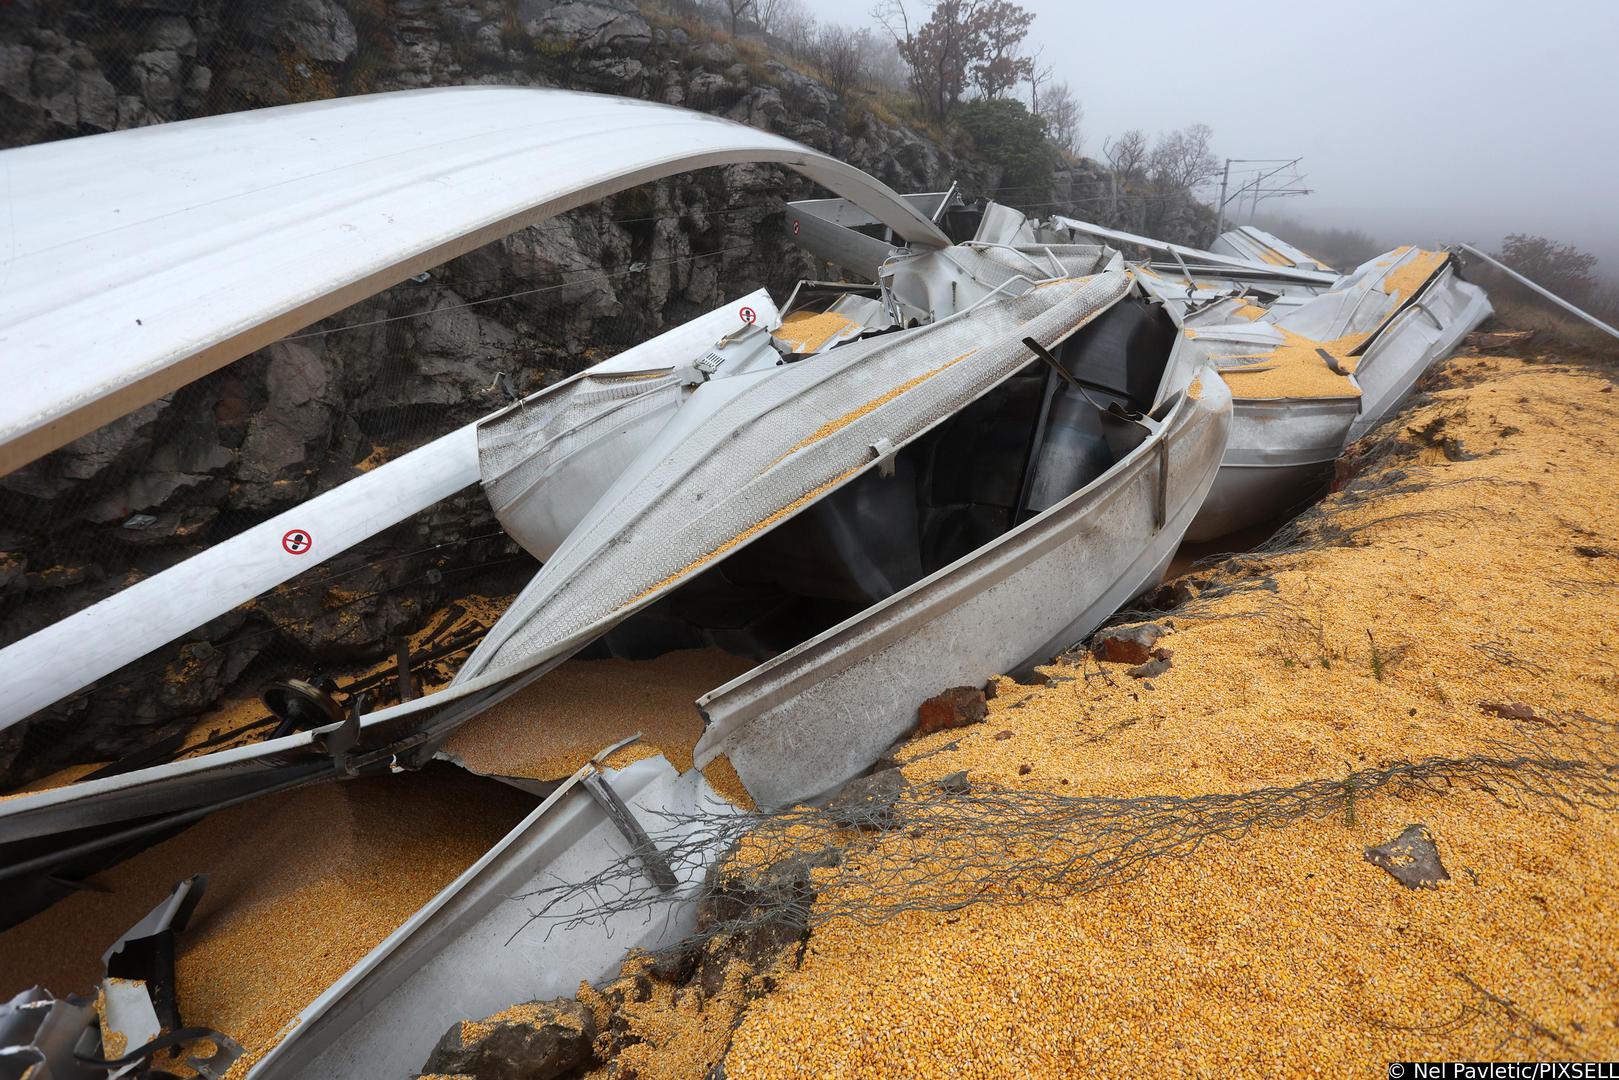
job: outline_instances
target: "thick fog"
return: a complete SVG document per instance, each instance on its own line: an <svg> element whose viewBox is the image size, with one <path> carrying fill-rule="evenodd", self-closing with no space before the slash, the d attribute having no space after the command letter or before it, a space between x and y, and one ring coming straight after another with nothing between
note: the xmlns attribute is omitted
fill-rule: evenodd
<svg viewBox="0 0 1619 1080"><path fill-rule="evenodd" d="M1083 154L1099 158L1104 137L1137 126L1151 133L1201 121L1214 127L1216 154L1237 158L1302 158L1311 196L1270 200L1261 210L1318 225L1359 228L1386 242L1472 240L1493 246L1507 232L1541 233L1597 253L1602 277L1619 275L1619 1L1598 0L1334 0L1322 3L1245 0L1241 3L1019 0L1038 16L1029 40L1078 95L1085 109ZM872 27L871 0L828 0L807 6L822 19ZM924 2L909 0L913 12L925 11Z"/></svg>

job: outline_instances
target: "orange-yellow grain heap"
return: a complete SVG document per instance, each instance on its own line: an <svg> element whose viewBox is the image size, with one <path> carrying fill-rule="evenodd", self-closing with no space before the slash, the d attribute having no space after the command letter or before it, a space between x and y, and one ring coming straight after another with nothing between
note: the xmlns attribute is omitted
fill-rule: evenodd
<svg viewBox="0 0 1619 1080"><path fill-rule="evenodd" d="M756 981L737 968L728 969L722 989L714 996L705 995L698 985L679 987L654 979L648 982L651 994L647 1001L626 1003L621 1014L642 1041L625 1047L615 1060L588 1074L591 1080L612 1080L625 1076L674 1076L703 1078L709 1075L709 1065L722 1057L736 1022L749 997L763 991ZM594 1012L599 1032L605 1029L611 1015L607 1001L587 985L580 986L579 1001ZM623 965L625 975L644 974L650 965L646 958L638 957Z"/></svg>
<svg viewBox="0 0 1619 1080"><path fill-rule="evenodd" d="M611 659L567 662L526 689L485 711L452 734L443 751L476 772L554 781L569 776L606 746L639 732L645 737L615 753L608 762L615 768L661 752L681 771L692 768L692 750L702 731L702 720L693 703L704 694L752 668L753 662L715 649L675 651L645 662Z"/></svg>
<svg viewBox="0 0 1619 1080"><path fill-rule="evenodd" d="M1321 343L1277 326L1282 342L1271 349L1249 349L1239 353L1217 354L1213 356L1234 397L1240 399L1319 398L1354 398L1360 396L1360 389L1344 374L1335 373L1322 353L1323 349L1343 372L1352 372L1356 362L1347 352L1363 339L1365 335L1354 335Z"/></svg>
<svg viewBox="0 0 1619 1080"><path fill-rule="evenodd" d="M748 1004L724 1061L727 1077L1140 1075L1143 1071L1247 1076L1383 1074L1388 1060L1619 1057L1619 813L1538 813L1465 783L1358 800L1355 811L1208 843L1186 858L1153 860L1140 877L1065 900L900 914L872 926L833 921L813 931L800 968L777 968L778 989ZM1619 552L1619 394L1588 372L1473 357L1449 363L1472 383L1435 392L1434 403L1396 420L1416 442L1440 427L1476 458L1407 452L1379 467L1392 474L1368 501L1328 497L1325 524L1360 529L1351 543L1319 544L1248 565L1268 587L1207 598L1170 618L1171 668L1147 681L1128 677L1122 665L1062 663L1039 688L1000 680L987 723L918 739L904 751L913 786L965 769L971 782L1084 796L1198 795L1284 786L1430 755L1469 756L1550 728L1501 716L1485 703L1527 703L1540 718L1619 713L1619 631L1612 616ZM660 999L637 1006L638 1076L697 1078L719 1051L698 1036L699 1009ZM1408 890L1362 855L1418 821L1429 827L1452 879L1434 890ZM871 836L873 854L923 842L904 830Z"/></svg>
<svg viewBox="0 0 1619 1080"><path fill-rule="evenodd" d="M796 353L812 353L824 346L835 337L847 336L858 328L858 324L845 316L833 312L819 313L801 310L789 314L783 318L781 326L773 336Z"/></svg>
<svg viewBox="0 0 1619 1080"><path fill-rule="evenodd" d="M443 767L420 773L325 784L231 808L93 878L90 885L0 935L0 998L38 983L59 994L86 992L102 974L101 953L167 895L174 882L198 873L209 874L208 889L187 930L178 937L177 998L184 1022L227 1032L249 1051L229 1074L234 1080L278 1041L279 1033L327 987L482 854L532 808L534 799L506 785Z"/></svg>
<svg viewBox="0 0 1619 1080"><path fill-rule="evenodd" d="M1381 285L1382 291L1388 295L1402 301L1410 298L1441 268L1449 257L1446 253L1419 250L1416 254L1400 266L1386 275ZM1402 253L1408 249L1400 249Z"/></svg>

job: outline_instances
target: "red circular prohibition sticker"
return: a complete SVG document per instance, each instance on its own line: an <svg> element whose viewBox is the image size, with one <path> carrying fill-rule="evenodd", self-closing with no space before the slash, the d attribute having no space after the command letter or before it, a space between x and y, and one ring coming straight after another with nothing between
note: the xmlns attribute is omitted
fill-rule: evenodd
<svg viewBox="0 0 1619 1080"><path fill-rule="evenodd" d="M792 224L792 233L796 236L800 234L801 227L799 220L795 219Z"/></svg>
<svg viewBox="0 0 1619 1080"><path fill-rule="evenodd" d="M757 320L757 315L754 309L745 305L740 310L739 315L742 321L747 324L752 324Z"/></svg>
<svg viewBox="0 0 1619 1080"><path fill-rule="evenodd" d="M293 529L284 534L281 541L281 545L286 552L293 555L302 555L308 553L313 544L312 535L305 530Z"/></svg>

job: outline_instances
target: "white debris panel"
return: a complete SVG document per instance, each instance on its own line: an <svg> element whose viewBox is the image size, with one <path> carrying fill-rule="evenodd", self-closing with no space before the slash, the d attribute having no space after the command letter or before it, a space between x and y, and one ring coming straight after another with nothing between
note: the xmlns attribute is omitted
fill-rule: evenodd
<svg viewBox="0 0 1619 1080"><path fill-rule="evenodd" d="M396 283L527 225L641 183L702 167L753 162L785 164L856 204L915 246L947 245L936 226L893 191L857 169L779 136L718 118L658 104L551 89L457 86L300 104L0 151L9 222L0 235L0 367L10 390L0 398L0 475L236 359Z"/></svg>

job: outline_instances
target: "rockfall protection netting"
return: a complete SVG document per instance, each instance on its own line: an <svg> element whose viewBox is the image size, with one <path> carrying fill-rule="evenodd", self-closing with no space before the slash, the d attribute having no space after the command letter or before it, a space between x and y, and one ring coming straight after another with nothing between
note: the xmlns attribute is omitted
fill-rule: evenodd
<svg viewBox="0 0 1619 1080"><path fill-rule="evenodd" d="M1053 901L1129 882L1158 860L1187 858L1212 841L1235 842L1304 821L1340 817L1353 824L1357 805L1371 799L1438 793L1486 799L1518 809L1564 815L1619 810L1619 724L1581 714L1546 716L1511 741L1486 746L1474 754L1395 761L1326 778L1232 793L1127 797L1067 796L970 780L961 774L923 785L882 784L883 773L824 806L800 805L780 812L648 815L649 839L589 879L547 886L517 898L531 909L527 933L562 931L615 914L653 908L668 898L646 875L648 859L662 858L683 877L702 881L694 890L708 913L695 934L668 947L680 951L718 937L770 928L802 931L840 919L875 925L907 911L950 911L981 903L1012 904Z"/></svg>

